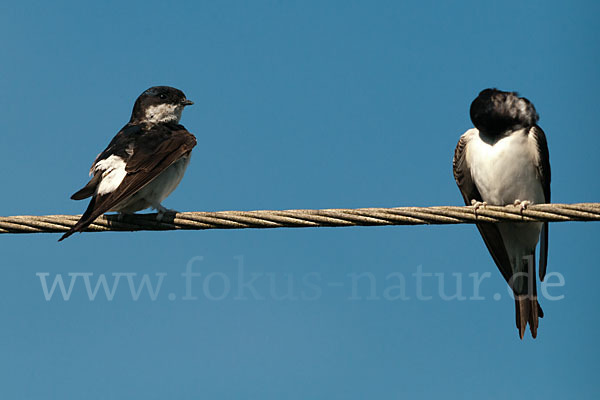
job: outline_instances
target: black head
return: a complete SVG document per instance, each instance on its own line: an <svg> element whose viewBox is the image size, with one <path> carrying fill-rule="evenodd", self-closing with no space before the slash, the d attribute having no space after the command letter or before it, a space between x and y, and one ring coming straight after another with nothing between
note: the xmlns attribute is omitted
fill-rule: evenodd
<svg viewBox="0 0 600 400"><path fill-rule="evenodd" d="M475 127L480 130L493 136L501 134L506 131L523 128L530 127L536 124L539 118L534 106L528 99L519 97L517 92L505 92L494 88L481 91L478 96L472 103L470 109L470 117Z"/></svg>
<svg viewBox="0 0 600 400"><path fill-rule="evenodd" d="M184 107L194 103L186 98L185 94L182 91L172 87L166 86L156 86L148 89L141 94L137 99L134 105L130 122L132 123L147 122L155 123L168 122L178 122Z"/></svg>

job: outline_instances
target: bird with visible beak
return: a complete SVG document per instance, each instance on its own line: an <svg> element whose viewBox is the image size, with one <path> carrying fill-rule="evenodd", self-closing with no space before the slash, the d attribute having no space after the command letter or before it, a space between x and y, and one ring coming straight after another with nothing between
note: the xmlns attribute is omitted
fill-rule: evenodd
<svg viewBox="0 0 600 400"><path fill-rule="evenodd" d="M128 214L151 207L157 210L159 219L167 212L174 212L163 207L161 203L179 184L189 163L192 149L196 144L196 138L179 123L184 107L194 104L180 90L166 86L156 86L144 91L135 102L130 120L116 135L105 150L97 156L90 170L91 180L81 189L71 196L74 201L92 197L88 207L78 222L58 240L61 241L74 233L83 231L99 216L110 211Z"/></svg>

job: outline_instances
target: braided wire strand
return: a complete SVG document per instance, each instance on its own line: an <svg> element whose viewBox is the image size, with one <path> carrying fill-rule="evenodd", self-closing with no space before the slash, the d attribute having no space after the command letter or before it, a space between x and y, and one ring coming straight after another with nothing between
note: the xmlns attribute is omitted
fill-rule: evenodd
<svg viewBox="0 0 600 400"><path fill-rule="evenodd" d="M186 212L162 215L162 219L157 220L157 214L113 215L103 215L88 227L86 231L143 231L230 229L268 228L371 226L400 225L452 224L514 222L539 222L600 221L600 203L579 203L577 204L547 204L531 205L523 210L515 206L487 206L476 209L472 206L397 207L390 208L329 209L233 211L205 212ZM16 216L0 217L0 233L52 233L65 232L78 221L81 215L60 215L30 216Z"/></svg>

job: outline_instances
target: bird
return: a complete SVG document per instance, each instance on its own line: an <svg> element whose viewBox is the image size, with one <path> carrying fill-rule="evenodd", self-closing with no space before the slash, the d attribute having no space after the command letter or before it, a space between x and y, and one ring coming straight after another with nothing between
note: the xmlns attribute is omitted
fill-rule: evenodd
<svg viewBox="0 0 600 400"><path fill-rule="evenodd" d="M77 223L58 240L62 241L76 232L82 232L99 216L107 212L114 211L119 212L121 217L150 207L158 211L157 218L161 220L165 213L176 212L162 206L161 202L172 193L182 179L190 160L192 150L196 143L196 138L179 123L184 108L193 104L181 90L167 86L154 86L146 90L136 99L129 122L119 131L106 148L95 159L90 170L91 180L81 189L70 197L74 200L81 200L91 197L89 205Z"/></svg>
<svg viewBox="0 0 600 400"><path fill-rule="evenodd" d="M470 117L474 127L468 130L460 137L453 158L453 174L466 205L473 205L476 210L489 204L501 206L513 205L523 210L530 204L550 203L550 187L551 175L548 146L545 133L538 125L539 116L533 104L516 92L506 92L491 87L480 92L470 106ZM477 227L496 265L512 290L515 297L516 325L522 340L528 323L532 337L536 338L540 319L545 315L537 299L535 265L535 249L540 241L539 276L542 282L546 273L548 257L548 222L502 222L498 223L476 223Z"/></svg>

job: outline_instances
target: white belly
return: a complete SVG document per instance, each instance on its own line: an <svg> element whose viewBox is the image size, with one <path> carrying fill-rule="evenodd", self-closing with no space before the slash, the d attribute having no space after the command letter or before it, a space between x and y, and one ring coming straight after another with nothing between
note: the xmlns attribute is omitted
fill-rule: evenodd
<svg viewBox="0 0 600 400"><path fill-rule="evenodd" d="M132 213L150 207L157 209L161 202L173 192L180 182L183 177L190 160L190 154L175 162L149 183L136 193L118 205L113 211Z"/></svg>
<svg viewBox="0 0 600 400"><path fill-rule="evenodd" d="M528 201L532 203L545 203L545 199L542 185L537 175L537 149L535 143L531 140L523 129L501 139L494 143L481 139L479 131L472 129L473 138L468 145L466 157L470 168L472 178L483 200L491 205L507 205L514 204L515 200ZM531 254L538 241L542 223L499 223L498 227L510 256L520 260L523 255Z"/></svg>
<svg viewBox="0 0 600 400"><path fill-rule="evenodd" d="M536 146L523 129L501 139L494 143L483 140L477 130L473 129L473 137L468 146L466 156L473 180L484 201L492 205L503 205L512 204L517 199L523 201L527 200L533 203L544 203L545 201L542 185L538 178L536 165L537 153Z"/></svg>

